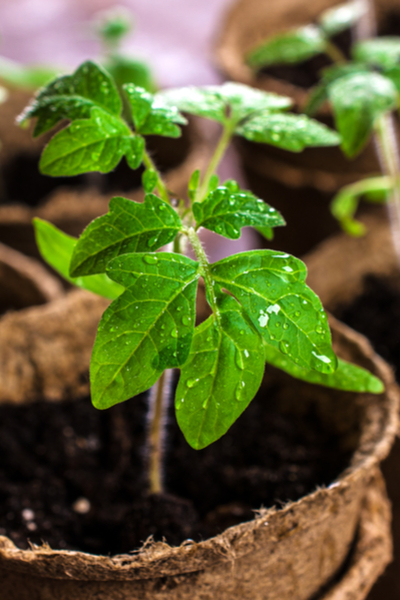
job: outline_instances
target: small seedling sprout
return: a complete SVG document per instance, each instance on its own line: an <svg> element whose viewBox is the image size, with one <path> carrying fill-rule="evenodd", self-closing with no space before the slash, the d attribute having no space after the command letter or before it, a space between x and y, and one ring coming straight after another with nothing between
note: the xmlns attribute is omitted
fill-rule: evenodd
<svg viewBox="0 0 400 600"><path fill-rule="evenodd" d="M331 104L337 129L342 138L341 147L347 157L352 158L359 155L373 135L377 146L383 175L379 177L372 177L343 188L333 200L331 210L345 231L355 236L364 235L365 226L354 218L361 196L371 202L385 202L389 197L395 244L400 258L400 218L399 159L398 146L392 120L392 112L399 109L400 77L400 37L384 37L369 39L360 39L353 44L351 50L351 60L347 58L332 40L333 36L351 27L360 30L360 20L367 18L368 3L354 0L330 9L321 14L316 24L308 25L270 38L249 53L247 59L249 65L256 69L278 64L298 64L320 53L325 53L332 61L333 65L322 71L320 83L312 90L305 111L309 115L313 115L327 100Z"/></svg>
<svg viewBox="0 0 400 600"><path fill-rule="evenodd" d="M152 388L149 433L149 492L162 492L162 428L172 369L181 369L175 396L176 419L187 441L194 449L201 449L222 437L255 396L261 384L266 361L300 379L344 390L382 392L382 383L365 370L335 357L326 315L316 294L306 284L306 267L302 261L286 253L266 249L242 252L210 264L198 232L204 227L227 239L239 239L242 227L253 227L270 239L274 228L286 224L279 212L231 179L220 184L216 173L225 151L234 135L298 152L308 146L334 146L341 141L336 133L305 115L289 114L290 99L230 82L219 86L177 88L154 95L130 83L119 92L109 73L90 61L85 63L72 75L61 77L40 91L21 117L22 121L36 117L35 136L47 132L66 118L71 123L56 133L43 152L39 165L42 173L52 176L71 176L92 171L108 173L124 158L133 170L143 164L144 202L136 202L119 196L111 199L108 213L90 223L77 241L43 220L35 219L37 242L43 257L70 282L113 300L100 321L90 364L91 397L96 408L105 409ZM148 134L177 138L186 122L183 112L219 122L222 134L204 173L196 170L189 179L187 197L178 197L169 190L145 145ZM195 327L197 287L203 280L211 316ZM123 96L131 112L122 112ZM195 259L185 254L190 245Z"/></svg>

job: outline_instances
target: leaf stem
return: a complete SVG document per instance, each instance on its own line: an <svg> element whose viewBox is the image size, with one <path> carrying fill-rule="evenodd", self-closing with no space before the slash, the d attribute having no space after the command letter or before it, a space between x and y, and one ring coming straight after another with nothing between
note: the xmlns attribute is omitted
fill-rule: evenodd
<svg viewBox="0 0 400 600"><path fill-rule="evenodd" d="M157 189L160 195L161 199L170 204L170 200L168 192L160 173L156 167L152 159L147 150L144 150L143 155L143 162L146 167L147 168L152 170L156 173L157 177Z"/></svg>
<svg viewBox="0 0 400 600"><path fill-rule="evenodd" d="M202 244L199 237L193 227L188 227L185 232L189 239L196 257L201 267L202 274L206 284L206 288L208 293L207 298L214 313L219 322L220 316L214 289L214 285L211 272L210 271L210 264L208 260Z"/></svg>
<svg viewBox="0 0 400 600"><path fill-rule="evenodd" d="M389 177L393 182L393 186L389 195L388 208L394 246L400 262L400 193L399 180L400 166L399 151L392 114L390 113L385 113L377 119L374 127L377 150L383 173Z"/></svg>
<svg viewBox="0 0 400 600"><path fill-rule="evenodd" d="M213 155L208 165L201 184L196 195L196 201L201 202L207 194L209 183L212 176L216 171L222 158L224 156L226 149L230 142L234 131L234 125L231 121L225 122L225 124L220 138Z"/></svg>
<svg viewBox="0 0 400 600"><path fill-rule="evenodd" d="M326 39L325 44L325 54L331 59L333 63L338 64L344 64L348 62L345 55L338 46L328 39Z"/></svg>
<svg viewBox="0 0 400 600"><path fill-rule="evenodd" d="M148 476L149 492L152 494L160 494L164 492L162 470L163 464L164 436L165 432L164 427L166 414L170 393L172 374L172 370L168 369L163 372L159 379L153 386L150 391L149 402L150 407L148 419Z"/></svg>

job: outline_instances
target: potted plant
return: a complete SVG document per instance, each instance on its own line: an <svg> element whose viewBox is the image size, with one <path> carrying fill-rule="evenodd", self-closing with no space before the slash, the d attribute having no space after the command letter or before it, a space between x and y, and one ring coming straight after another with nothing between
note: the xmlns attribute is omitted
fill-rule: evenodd
<svg viewBox="0 0 400 600"><path fill-rule="evenodd" d="M234 84L169 91L155 96L131 84L123 86L134 128L130 127L121 114L122 102L114 84L94 63L84 63L78 77L92 81L97 92L89 112L84 99L74 103L58 82L49 85L23 117L37 117L36 128L49 129L66 116L72 123L52 137L41 158L41 170L53 175L112 169L124 154L133 169L144 161L143 185L147 195L141 204L121 197L112 198L108 213L92 222L77 241L42 220L36 220L37 241L45 258L78 285L114 299L100 321L91 359L91 400L100 409L111 408L113 426L101 425L106 437L119 444L117 465L101 485L104 498L127 475L130 486L137 486L139 503L129 508L118 506L126 518L113 520L111 507L84 524L98 499L85 470L79 486L92 496L76 498L71 509L81 517L84 547L91 547L108 529L122 546L144 538L142 526L160 515L161 523L146 530L156 535L135 553L109 557L47 547L17 548L10 539L0 536L0 566L5 593L28 598L39 587L41 595L108 598L180 598L242 595L283 598L296 591L299 598L350 590L361 599L390 556L386 528L367 537L365 521L361 521L362 536L354 537L361 515L372 511L384 518L387 512L377 468L390 447L397 425L398 395L390 370L373 352L366 341L339 324L332 323L339 360L332 348L327 318L317 297L306 284L304 263L290 255L272 250L240 253L210 264L197 231L202 227L236 240L242 227L254 226L270 239L273 228L285 224L277 211L230 180L219 186L215 171L233 134L245 136L260 128L273 134L277 119L287 124L288 145L338 144L338 135L312 120L283 112L288 106L288 99ZM257 518L221 531L222 524L243 521L249 489L267 490L274 479L253 456L271 421L285 431L289 414L295 415L296 429L314 437L322 429L322 439L334 440L332 484L280 509L262 510ZM157 132L179 135L179 124L185 122L180 110L216 120L222 125L222 135L205 173L195 170L188 183L188 201L171 196L144 144L145 135ZM181 370L174 401L179 428L173 425L174 449L165 465L169 489L164 488L163 436L173 367ZM81 461L77 448L96 447L95 439L76 435L62 420L63 405L54 405L53 414L61 427L50 443L67 436L66 479L71 462ZM126 467L127 455L141 456L131 445L129 431L132 426L147 448L145 475ZM19 522L37 540L41 511L24 506ZM202 277L210 315L195 328L196 291ZM28 427L44 431L38 405L27 418ZM144 427L142 394L151 387L148 426ZM269 364L258 403L254 400L234 428L226 433L250 403L263 382L265 362ZM206 469L212 479L211 500L198 476ZM169 524L169 536L179 540L174 548L159 538ZM175 495L184 488L202 519L193 513L193 506ZM347 555L351 567L337 584L336 579ZM359 575L371 560L374 566L362 584ZM298 482L298 465L290 470L289 481ZM77 527L73 524L62 533L71 540ZM68 403L68 419L79 408ZM8 515L13 524L19 520L13 509ZM79 418L75 426L86 428L86 419ZM189 242L195 259L184 253ZM200 541L205 532L221 533ZM174 467L185 464L185 476ZM247 414L249 430L241 431ZM270 393L270 406L266 408L265 393ZM39 451L47 457L45 440ZM358 552L348 555L353 542ZM296 444L300 464L304 456ZM20 540L20 530L9 534ZM17 573L25 573L19 586ZM215 461L222 463L213 475ZM189 530L197 539L187 540Z"/></svg>
<svg viewBox="0 0 400 600"><path fill-rule="evenodd" d="M273 7L272 11L258 3L251 4L240 2L235 5L227 17L217 48L217 62L229 78L249 84L259 88L286 94L293 98L295 109L302 111L306 107L311 91L320 81L321 71L334 63L339 58L335 51L339 49L340 59L349 58L356 22L366 23L366 17L360 13L360 3L343 4L333 1L314 3L310 5L289 0ZM292 155L277 148L272 148L246 142L240 149L253 190L281 198L286 216L293 215L292 222L296 222L296 212L300 197L303 210L309 215L315 215L319 227L314 227L311 217L304 225L307 229L308 248L301 239L300 253L308 250L317 242L337 230L337 226L326 209L335 194L342 188L379 171L380 165L373 143L369 142L357 156L350 161L338 148L320 150L308 149L298 155ZM396 14L397 5L389 0L378 0L373 3L376 15L377 31L379 35L398 35ZM319 106L316 117L324 123L333 124L332 107L325 103ZM275 46L275 55L265 59L266 67L256 66L263 47L267 48L269 41ZM295 47L295 52L285 54L285 47Z"/></svg>

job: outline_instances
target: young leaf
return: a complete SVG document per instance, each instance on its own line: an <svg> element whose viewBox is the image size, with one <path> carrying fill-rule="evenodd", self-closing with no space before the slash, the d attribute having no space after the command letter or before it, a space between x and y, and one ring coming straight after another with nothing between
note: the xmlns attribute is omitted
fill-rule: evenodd
<svg viewBox="0 0 400 600"><path fill-rule="evenodd" d="M302 368L284 356L273 347L265 345L265 358L267 362L284 371L293 377L312 383L317 384L336 389L355 392L367 392L377 394L384 392L384 386L381 380L374 376L369 371L341 359L338 359L338 367L334 373L326 374Z"/></svg>
<svg viewBox="0 0 400 600"><path fill-rule="evenodd" d="M319 18L319 23L326 36L330 37L334 36L343 31L352 27L365 12L365 8L363 4L357 1L353 1L330 8L324 11Z"/></svg>
<svg viewBox="0 0 400 600"><path fill-rule="evenodd" d="M340 143L340 138L337 133L321 123L304 115L287 114L277 113L272 113L253 117L246 121L236 129L236 133L251 141L270 144L277 147L294 152L301 152L305 147L316 146L332 146Z"/></svg>
<svg viewBox="0 0 400 600"><path fill-rule="evenodd" d="M397 93L394 85L389 79L377 73L355 73L343 77L334 81L328 88L329 97L333 107L336 126L342 137L342 142L341 146L346 155L350 157L355 156L363 148L371 133L375 120L386 111L395 108L397 101Z"/></svg>
<svg viewBox="0 0 400 600"><path fill-rule="evenodd" d="M107 263L116 256L136 252L154 251L173 240L182 226L181 221L175 210L158 197L152 194L146 194L144 203L138 203L122 197L115 197L111 199L108 213L92 221L81 235L75 248L70 265L70 273L74 276L101 273L106 271Z"/></svg>
<svg viewBox="0 0 400 600"><path fill-rule="evenodd" d="M121 88L125 84L132 83L137 86L139 86L152 93L156 92L157 88L150 70L146 63L124 56L113 54L110 60L106 61L104 65L106 69L111 75L118 87Z"/></svg>
<svg viewBox="0 0 400 600"><path fill-rule="evenodd" d="M84 277L70 277L69 272L69 267L72 255L77 242L77 239L70 236L61 231L52 224L38 218L33 220L37 245L44 260L68 281L76 286L112 300L118 297L123 291L123 287L109 278L105 273L101 274Z"/></svg>
<svg viewBox="0 0 400 600"><path fill-rule="evenodd" d="M231 239L239 239L241 232L241 228L250 226L257 227L275 227L285 225L285 221L278 211L248 191L240 190L237 184L235 188L224 186L219 187L208 195L203 202L195 202L192 207L194 216L198 227L203 227Z"/></svg>
<svg viewBox="0 0 400 600"><path fill-rule="evenodd" d="M255 395L261 383L264 371L264 359L261 338L244 314L239 304L233 299L226 295L226 306L221 306L221 314L218 322L214 315L196 328L189 359L182 369L175 402L177 421L188 443L195 449L201 449L220 438L243 412Z"/></svg>
<svg viewBox="0 0 400 600"><path fill-rule="evenodd" d="M144 135L149 135L154 134L169 137L180 137L181 131L177 124L183 125L187 123L186 119L178 112L177 108L165 105L158 96L154 96L145 90L132 84L126 84L123 87L129 101L131 108L136 131Z"/></svg>
<svg viewBox="0 0 400 600"><path fill-rule="evenodd" d="M322 83L316 86L311 90L307 100L307 104L304 108L304 113L308 116L313 116L328 99L327 86Z"/></svg>
<svg viewBox="0 0 400 600"><path fill-rule="evenodd" d="M142 160L144 145L144 141L142 137L132 133L122 120L98 108L93 108L89 119L84 119L75 121L55 135L44 149L40 161L40 169L43 174L54 176L71 176L94 171L107 173L114 169L124 155L131 169L137 169Z"/></svg>
<svg viewBox="0 0 400 600"><path fill-rule="evenodd" d="M314 25L309 25L281 34L272 37L249 53L246 60L249 66L255 69L259 69L276 64L296 64L304 61L324 51L326 43L325 37L320 29Z"/></svg>
<svg viewBox="0 0 400 600"><path fill-rule="evenodd" d="M93 350L90 369L92 401L97 408L104 409L123 401L148 389L155 383L164 369L180 366L187 360L193 337L195 317L195 300L199 275L198 264L185 256L163 252L151 253L126 254L113 259L108 265L107 271L110 277L127 288L122 294L105 312L101 320Z"/></svg>
<svg viewBox="0 0 400 600"><path fill-rule="evenodd" d="M143 174L142 177L142 182L143 188L146 193L152 193L155 188L157 184L158 177L156 171L152 169L146 169Z"/></svg>
<svg viewBox="0 0 400 600"><path fill-rule="evenodd" d="M382 67L385 69L400 65L400 37L379 37L377 38L361 41L355 44L353 48L353 56L355 60Z"/></svg>
<svg viewBox="0 0 400 600"><path fill-rule="evenodd" d="M20 117L21 120L38 117L33 136L38 136L55 126L60 120L65 119L73 120L89 118L94 107L99 108L114 116L119 116L122 109L122 103L115 84L108 73L101 67L88 60L78 68L74 74L60 77L55 80L42 90L31 104Z"/></svg>
<svg viewBox="0 0 400 600"><path fill-rule="evenodd" d="M262 250L241 253L226 258L211 265L211 275L217 287L228 290L237 300L267 344L279 350L302 367L314 369L324 373L329 373L335 370L337 363L336 357L331 348L331 338L326 316L319 299L305 283L306 268L303 262L287 254L271 250Z"/></svg>
<svg viewBox="0 0 400 600"><path fill-rule="evenodd" d="M196 169L192 174L189 181L188 186L188 194L189 198L193 201L195 199L198 187L199 187L200 181L200 170Z"/></svg>
<svg viewBox="0 0 400 600"><path fill-rule="evenodd" d="M169 90L159 93L156 97L171 106L175 106L181 111L218 121L223 124L229 122L238 123L253 114L275 111L285 110L291 106L293 102L290 98L257 90L245 85L232 82L228 82L220 86L190 87Z"/></svg>

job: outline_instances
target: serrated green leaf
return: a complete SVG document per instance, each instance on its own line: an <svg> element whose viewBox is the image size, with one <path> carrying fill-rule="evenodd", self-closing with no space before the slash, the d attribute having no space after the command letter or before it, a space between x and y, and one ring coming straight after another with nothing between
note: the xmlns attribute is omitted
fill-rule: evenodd
<svg viewBox="0 0 400 600"><path fill-rule="evenodd" d="M47 131L56 125L62 119L72 120L89 118L93 108L101 109L114 116L119 116L122 108L121 100L114 82L108 73L102 67L88 60L78 68L74 74L60 77L41 90L30 106L24 112L21 116L21 120L34 117L38 118L33 135L37 136Z"/></svg>
<svg viewBox="0 0 400 600"><path fill-rule="evenodd" d="M121 120L98 108L92 108L90 119L84 119L75 121L55 135L43 151L40 162L40 169L43 174L54 176L72 176L93 171L107 173L115 168L123 156L126 156L129 165L133 168L137 168L142 160L144 142L142 137L132 133L129 129Z"/></svg>
<svg viewBox="0 0 400 600"><path fill-rule="evenodd" d="M36 242L42 257L46 262L68 281L76 286L112 300L118 297L123 291L123 287L109 278L105 273L101 274L84 277L70 277L69 272L69 266L74 249L78 240L66 234L50 223L38 218L34 218L33 222L35 231Z"/></svg>
<svg viewBox="0 0 400 600"><path fill-rule="evenodd" d="M265 341L303 367L329 373L335 370L337 361L331 347L331 339L326 315L316 294L305 284L306 268L303 262L287 254L271 250L263 250L239 253L211 265L211 274L216 286L231 293L237 300Z"/></svg>
<svg viewBox="0 0 400 600"><path fill-rule="evenodd" d="M152 194L146 194L144 203L138 203L122 197L115 197L110 201L108 213L92 221L81 235L74 251L71 262L70 271L72 276L95 274L105 272L108 262L116 256L136 252L154 251L173 240L182 226L181 221L175 210L158 197Z"/></svg>
<svg viewBox="0 0 400 600"><path fill-rule="evenodd" d="M262 44L250 52L247 56L246 61L252 68L257 69L277 64L296 64L304 61L322 52L325 50L326 40L321 30L316 25L309 25L271 37Z"/></svg>
<svg viewBox="0 0 400 600"><path fill-rule="evenodd" d="M199 187L200 181L200 170L196 169L192 174L189 181L188 186L188 194L189 198L193 201L195 199L198 187Z"/></svg>
<svg viewBox="0 0 400 600"><path fill-rule="evenodd" d="M142 177L142 182L143 188L146 193L151 193L155 188L157 184L158 179L158 175L154 169L146 169L143 174Z"/></svg>
<svg viewBox="0 0 400 600"><path fill-rule="evenodd" d="M270 346L265 346L265 357L267 362L284 371L295 378L328 387L345 391L358 392L367 392L375 394L381 394L384 390L384 386L381 380L374 376L369 371L341 359L338 359L338 366L335 372L330 374L325 374L302 368L291 361L275 349Z"/></svg>
<svg viewBox="0 0 400 600"><path fill-rule="evenodd" d="M240 190L236 182L228 182L223 186L219 187L208 195L202 202L195 202L192 207L194 216L198 227L203 227L231 239L236 239L240 237L242 227L275 227L285 225L285 221L279 212L247 190Z"/></svg>
<svg viewBox="0 0 400 600"><path fill-rule="evenodd" d="M271 93L261 91L242 84L228 82L220 86L192 87L173 89L159 93L156 97L171 106L175 106L181 111L218 121L223 124L231 121L237 123L253 114L269 111L285 110L293 104L290 98Z"/></svg>
<svg viewBox="0 0 400 600"><path fill-rule="evenodd" d="M334 36L343 31L352 27L365 12L365 6L361 3L357 1L349 2L327 9L323 12L318 19L319 23L325 34L329 37Z"/></svg>
<svg viewBox="0 0 400 600"><path fill-rule="evenodd" d="M399 65L400 61L400 37L379 37L374 39L364 40L356 43L353 47L352 53L355 60L361 61L373 65L380 66L386 69Z"/></svg>
<svg viewBox="0 0 400 600"><path fill-rule="evenodd" d="M342 137L342 142L341 146L346 155L352 157L359 153L368 140L372 130L375 120L385 112L396 107L397 99L397 92L392 82L387 78L377 73L358 73L348 75L334 81L328 88L328 92L333 108L336 126Z"/></svg>
<svg viewBox="0 0 400 600"><path fill-rule="evenodd" d="M93 350L90 370L92 401L97 408L104 409L123 401L148 389L155 383L164 369L180 366L187 360L193 337L195 317L195 300L199 275L198 264L185 256L163 252L154 253L125 254L109 262L107 271L110 277L126 288L122 295L106 310L101 320Z"/></svg>
<svg viewBox="0 0 400 600"><path fill-rule="evenodd" d="M305 147L326 146L332 146L340 143L340 138L337 133L321 123L304 115L287 114L279 113L272 113L253 117L237 127L236 133L251 141L262 143L266 143L287 150L294 152L301 152Z"/></svg>
<svg viewBox="0 0 400 600"><path fill-rule="evenodd" d="M264 372L264 360L261 338L244 314L239 304L227 295L225 306L221 306L220 321L213 316L196 328L189 359L182 368L181 375L176 394L175 402L177 421L188 443L195 449L203 448L220 438L230 427L245 409L258 391Z"/></svg>
<svg viewBox="0 0 400 600"><path fill-rule="evenodd" d="M176 107L166 105L158 95L154 96L145 90L132 84L127 84L123 86L131 107L133 119L136 131L144 135L160 135L168 137L178 137L182 134L179 125L183 125L187 123L186 119L181 115Z"/></svg>

